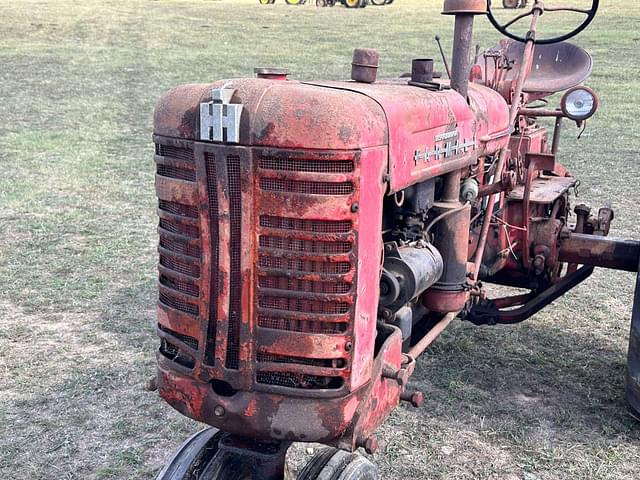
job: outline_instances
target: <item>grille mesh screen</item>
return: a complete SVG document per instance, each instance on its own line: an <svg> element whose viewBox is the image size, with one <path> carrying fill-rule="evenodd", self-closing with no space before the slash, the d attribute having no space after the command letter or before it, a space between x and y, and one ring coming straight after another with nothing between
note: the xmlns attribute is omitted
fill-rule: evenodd
<svg viewBox="0 0 640 480"><path fill-rule="evenodd" d="M284 372L258 372L255 379L258 383L292 388L311 389L338 389L343 385L344 381L341 377L330 377Z"/></svg>
<svg viewBox="0 0 640 480"><path fill-rule="evenodd" d="M320 334L339 334L346 331L348 327L348 323L344 322L303 321L279 317L273 317L261 315L258 318L258 324L260 327L297 332L302 332Z"/></svg>
<svg viewBox="0 0 640 480"><path fill-rule="evenodd" d="M196 278L200 276L200 266L196 264L190 263L177 258L162 254L161 253L159 261L161 265L171 270Z"/></svg>
<svg viewBox="0 0 640 480"><path fill-rule="evenodd" d="M196 258L200 258L201 251L200 247L186 242L171 238L162 234L160 237L160 246L168 250L179 254Z"/></svg>
<svg viewBox="0 0 640 480"><path fill-rule="evenodd" d="M241 223L242 217L241 202L240 157L232 155L227 157L227 164L230 218L230 261L231 265L230 284L229 326L227 346L226 364L227 368L237 369L239 361L239 336L241 317L241 294L242 290L241 267Z"/></svg>
<svg viewBox="0 0 640 480"><path fill-rule="evenodd" d="M199 287L192 283L181 280L162 274L159 277L159 282L163 285L167 287L177 291L183 293L196 297L199 295Z"/></svg>
<svg viewBox="0 0 640 480"><path fill-rule="evenodd" d="M159 227L169 232L178 234L187 237L196 239L200 237L200 231L198 227L193 225L184 224L175 222L163 218L159 218Z"/></svg>
<svg viewBox="0 0 640 480"><path fill-rule="evenodd" d="M350 195L353 191L353 184L350 182L324 182L302 181L287 179L260 178L260 189L268 191L314 195Z"/></svg>
<svg viewBox="0 0 640 480"><path fill-rule="evenodd" d="M313 172L316 173L348 173L354 171L354 165L352 161L348 160L340 160L336 161L318 160L284 159L278 158L262 157L259 163L260 168L267 169L285 171Z"/></svg>
<svg viewBox="0 0 640 480"><path fill-rule="evenodd" d="M195 170L178 167L173 165L163 164L157 164L157 174L166 177L189 181L194 182L196 181L196 175Z"/></svg>
<svg viewBox="0 0 640 480"><path fill-rule="evenodd" d="M158 323L158 328L162 331L178 339L193 349L198 350L199 343L197 339L193 337L186 335L180 333L170 329Z"/></svg>
<svg viewBox="0 0 640 480"><path fill-rule="evenodd" d="M341 294L348 293L351 287L349 283L340 281L332 282L326 282L306 280L297 279L283 276L276 277L272 276L259 277L259 287L282 290L326 294Z"/></svg>
<svg viewBox="0 0 640 480"><path fill-rule="evenodd" d="M268 256L264 255L259 257L259 266L263 268L269 268L287 270L292 270L302 272L330 274L347 274L351 269L351 264L348 262L324 262L302 259L294 259Z"/></svg>
<svg viewBox="0 0 640 480"><path fill-rule="evenodd" d="M301 357L289 356L275 354L264 352L257 352L257 362L264 362L281 363L292 364L298 364L321 367L328 368L342 368L345 364L344 359L321 359Z"/></svg>
<svg viewBox="0 0 640 480"><path fill-rule="evenodd" d="M197 207L174 202L159 199L159 209L168 213L176 215L183 216L190 218L198 218L198 211Z"/></svg>
<svg viewBox="0 0 640 480"><path fill-rule="evenodd" d="M162 156L184 161L187 162L194 162L194 154L192 149L166 145L156 144L156 154Z"/></svg>
<svg viewBox="0 0 640 480"><path fill-rule="evenodd" d="M261 247L303 252L318 254L341 254L348 253L351 249L351 244L348 242L328 242L322 241L301 239L266 236L261 236L259 242Z"/></svg>
<svg viewBox="0 0 640 480"><path fill-rule="evenodd" d="M259 306L264 308L304 313L325 314L333 315L344 314L348 312L350 305L345 303L331 302L324 302L313 300L298 298L261 296L259 299Z"/></svg>
<svg viewBox="0 0 640 480"><path fill-rule="evenodd" d="M174 309L193 315L197 316L199 312L198 306L194 304L187 302L168 293L164 291L160 291L159 296L159 301L165 305Z"/></svg>
<svg viewBox="0 0 640 480"><path fill-rule="evenodd" d="M347 233L351 231L352 223L350 220L340 221L316 220L311 220L264 215L260 216L260 226L270 228L289 230L294 230L318 233Z"/></svg>
<svg viewBox="0 0 640 480"><path fill-rule="evenodd" d="M207 332L207 347L205 353L205 358L208 364L215 364L215 350L218 315L219 249L219 212L217 178L216 157L210 153L205 154L205 164L207 179L207 187L209 218L209 229L211 249L210 289L209 302L209 314Z"/></svg>

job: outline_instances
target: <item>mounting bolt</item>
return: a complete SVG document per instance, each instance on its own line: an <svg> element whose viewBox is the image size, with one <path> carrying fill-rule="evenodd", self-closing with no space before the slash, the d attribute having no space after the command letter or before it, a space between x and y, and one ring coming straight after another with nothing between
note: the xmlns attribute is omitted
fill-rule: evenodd
<svg viewBox="0 0 640 480"><path fill-rule="evenodd" d="M383 367L382 372L382 377L391 379L395 380L400 386L404 388L407 384L409 379L409 372L405 369L394 370L390 367Z"/></svg>
<svg viewBox="0 0 640 480"><path fill-rule="evenodd" d="M351 206L351 212L356 213L354 212L358 212L359 208L359 207L358 203L353 203Z"/></svg>
<svg viewBox="0 0 640 480"><path fill-rule="evenodd" d="M576 205L574 208L574 212L579 215L581 214L585 215L585 216L590 214L591 208L586 205L583 203Z"/></svg>
<svg viewBox="0 0 640 480"><path fill-rule="evenodd" d="M145 390L151 392L156 391L158 388L157 381L157 377L158 376L154 375L147 380L144 387Z"/></svg>
<svg viewBox="0 0 640 480"><path fill-rule="evenodd" d="M414 407L418 408L422 406L425 398L423 393L418 391L406 391L401 394L400 397L401 400L411 403Z"/></svg>
<svg viewBox="0 0 640 480"><path fill-rule="evenodd" d="M537 255L536 255L533 261L533 265L536 275L539 275L543 273L546 261L545 255L539 254Z"/></svg>
<svg viewBox="0 0 640 480"><path fill-rule="evenodd" d="M364 440L358 439L357 446L362 448L369 454L374 454L379 448L379 441L374 435Z"/></svg>
<svg viewBox="0 0 640 480"><path fill-rule="evenodd" d="M226 412L223 406L219 405L217 405L214 409L214 413L217 417L221 417L225 415Z"/></svg>

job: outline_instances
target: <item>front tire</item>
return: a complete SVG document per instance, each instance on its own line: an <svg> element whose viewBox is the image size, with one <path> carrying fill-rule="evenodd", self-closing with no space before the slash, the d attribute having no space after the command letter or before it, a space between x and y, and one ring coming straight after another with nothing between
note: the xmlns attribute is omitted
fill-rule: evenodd
<svg viewBox="0 0 640 480"><path fill-rule="evenodd" d="M200 477L199 472L203 471L218 451L218 443L223 434L214 428L207 428L191 436L177 451L157 476L155 480L195 480Z"/></svg>
<svg viewBox="0 0 640 480"><path fill-rule="evenodd" d="M348 452L334 448L326 448L315 455L297 476L297 480L378 480L378 471L374 464L367 459L357 454Z"/></svg>
<svg viewBox="0 0 640 480"><path fill-rule="evenodd" d="M640 420L640 270L637 277L632 311L632 315L627 363L627 370L625 386L625 397L629 410L634 416Z"/></svg>
<svg viewBox="0 0 640 480"><path fill-rule="evenodd" d="M285 2L289 5L304 5L306 0L285 0Z"/></svg>

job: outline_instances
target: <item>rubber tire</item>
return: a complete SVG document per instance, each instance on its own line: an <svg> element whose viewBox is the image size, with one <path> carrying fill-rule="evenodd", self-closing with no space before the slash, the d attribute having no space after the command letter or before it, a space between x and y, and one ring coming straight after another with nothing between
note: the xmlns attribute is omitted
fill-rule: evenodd
<svg viewBox="0 0 640 480"><path fill-rule="evenodd" d="M625 397L629 410L636 418L640 420L640 270L637 276L632 313L627 362L627 369L625 385Z"/></svg>
<svg viewBox="0 0 640 480"><path fill-rule="evenodd" d="M263 5L274 4L275 2L275 0L259 0L259 3Z"/></svg>
<svg viewBox="0 0 640 480"><path fill-rule="evenodd" d="M199 478L200 469L204 467L214 457L218 450L218 442L223 433L214 428L207 428L195 434L186 440L160 472L157 476L155 480L195 480Z"/></svg>
<svg viewBox="0 0 640 480"><path fill-rule="evenodd" d="M253 476L251 465L244 463L242 458L236 455L230 453L220 452L211 460L202 472L200 478L203 480L251 480Z"/></svg>
<svg viewBox="0 0 640 480"><path fill-rule="evenodd" d="M326 448L317 453L305 466L297 476L297 480L378 480L378 472L376 466L367 459L357 454L348 452L334 448Z"/></svg>
<svg viewBox="0 0 640 480"><path fill-rule="evenodd" d="M387 4L388 2L388 0L370 0L371 4L375 5L376 6L382 6Z"/></svg>
<svg viewBox="0 0 640 480"><path fill-rule="evenodd" d="M285 0L285 2L289 5L304 5L306 1L307 0Z"/></svg>
<svg viewBox="0 0 640 480"><path fill-rule="evenodd" d="M515 9L519 7L520 1L521 0L503 0L503 8L508 9Z"/></svg>

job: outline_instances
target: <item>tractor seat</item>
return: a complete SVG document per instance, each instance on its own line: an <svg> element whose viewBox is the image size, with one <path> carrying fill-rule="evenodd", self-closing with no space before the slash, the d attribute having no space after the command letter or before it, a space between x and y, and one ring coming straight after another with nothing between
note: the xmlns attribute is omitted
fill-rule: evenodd
<svg viewBox="0 0 640 480"><path fill-rule="evenodd" d="M590 75L592 68L592 57L582 48L567 42L560 42L552 44L535 45L531 72L523 87L523 91L529 93L553 93L566 90L581 83ZM505 76L505 80L512 80L517 74L522 56L524 44L516 41L510 41L506 49L506 54L510 60L516 60L511 69ZM487 63L488 77L492 78L494 66L490 59Z"/></svg>

